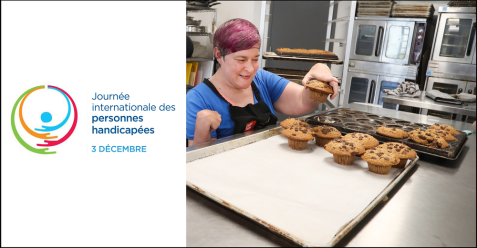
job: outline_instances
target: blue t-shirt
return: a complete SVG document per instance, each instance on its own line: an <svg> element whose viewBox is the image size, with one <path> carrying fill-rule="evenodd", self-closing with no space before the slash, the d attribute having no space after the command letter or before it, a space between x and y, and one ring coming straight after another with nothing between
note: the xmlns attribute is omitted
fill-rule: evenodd
<svg viewBox="0 0 477 248"><path fill-rule="evenodd" d="M221 123L217 130L210 132L211 138L220 138L232 135L234 130L234 123L230 116L229 109L229 104L216 95L205 83L201 83L189 91L186 98L186 111L187 115L186 120L186 127L187 139L192 140L194 139L196 117L198 112L205 109L216 111L221 115ZM273 114L275 114L273 104L278 100L289 81L289 80L264 70L258 69L253 80L260 93L261 100L267 104ZM258 103L254 94L254 103Z"/></svg>

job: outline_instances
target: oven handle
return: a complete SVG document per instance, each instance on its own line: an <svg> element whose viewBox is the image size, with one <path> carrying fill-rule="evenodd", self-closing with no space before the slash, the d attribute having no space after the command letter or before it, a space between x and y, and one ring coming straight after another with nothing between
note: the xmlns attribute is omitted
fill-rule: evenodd
<svg viewBox="0 0 477 248"><path fill-rule="evenodd" d="M370 96L368 100L368 103L374 103L374 96L376 83L373 79L371 82L371 86L369 94L370 94Z"/></svg>
<svg viewBox="0 0 477 248"><path fill-rule="evenodd" d="M472 50L472 46L474 42L474 38L476 29L476 22L474 22L472 26L471 36L470 36L468 44L467 49L466 55L469 56L471 55Z"/></svg>
<svg viewBox="0 0 477 248"><path fill-rule="evenodd" d="M375 56L380 56L381 50L381 44L383 36L384 30L384 29L381 25L378 29L378 38L375 51Z"/></svg>

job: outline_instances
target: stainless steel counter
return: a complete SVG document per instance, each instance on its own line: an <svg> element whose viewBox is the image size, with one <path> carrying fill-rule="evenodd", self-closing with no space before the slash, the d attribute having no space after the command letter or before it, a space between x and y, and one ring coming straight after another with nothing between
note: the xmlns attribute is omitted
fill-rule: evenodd
<svg viewBox="0 0 477 248"><path fill-rule="evenodd" d="M418 163L400 183L388 194L389 200L380 204L338 243L337 246L476 246L476 139L474 133L469 139L460 156L457 160L447 160L421 154ZM280 237L242 216L220 205L192 190L187 189L187 246L297 246L289 241ZM355 104L350 104L351 109L428 124L433 124L437 122L454 126L457 130L471 130L471 124L440 119L430 116L426 116L380 108ZM200 147L188 147L187 152L203 147L247 136L244 133L230 137L200 145ZM266 131L274 127L260 131Z"/></svg>
<svg viewBox="0 0 477 248"><path fill-rule="evenodd" d="M413 98L387 95L382 97L382 101L386 103L400 104L402 105L434 110L448 112L452 113L472 116L476 117L476 103L470 103L462 105L449 104L435 101L425 96L424 92L420 97Z"/></svg>

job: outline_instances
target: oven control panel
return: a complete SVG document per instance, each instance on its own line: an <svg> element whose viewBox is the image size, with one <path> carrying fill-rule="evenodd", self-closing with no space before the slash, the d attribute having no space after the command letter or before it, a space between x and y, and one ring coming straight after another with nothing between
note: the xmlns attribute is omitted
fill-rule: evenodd
<svg viewBox="0 0 477 248"><path fill-rule="evenodd" d="M423 48L424 40L426 29L427 24L425 23L416 23L416 29L413 47L413 50L410 57L410 64L417 65L419 65L421 58Z"/></svg>

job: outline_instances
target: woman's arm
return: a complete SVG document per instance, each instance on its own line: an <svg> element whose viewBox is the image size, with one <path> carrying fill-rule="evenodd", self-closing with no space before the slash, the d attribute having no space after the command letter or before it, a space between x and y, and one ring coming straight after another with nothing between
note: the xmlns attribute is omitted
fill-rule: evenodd
<svg viewBox="0 0 477 248"><path fill-rule="evenodd" d="M221 115L217 111L207 110L200 110L197 114L195 125L194 140L189 140L189 146L206 142L217 138L211 138L210 133L218 128L221 122Z"/></svg>
<svg viewBox="0 0 477 248"><path fill-rule="evenodd" d="M309 89L306 88L306 81L307 82L312 79L316 79L321 81L328 82L333 88L334 93L330 98L331 100L335 98L338 93L338 80L332 76L330 69L324 64L318 63L310 69L302 81L302 83L305 87L299 85L294 83L288 83L283 92L279 98L274 104L274 108L278 111L284 114L289 115L295 115L295 116L307 114L318 106L320 103L312 101L309 98Z"/></svg>

